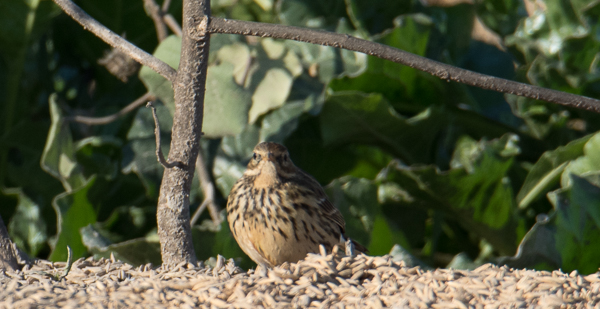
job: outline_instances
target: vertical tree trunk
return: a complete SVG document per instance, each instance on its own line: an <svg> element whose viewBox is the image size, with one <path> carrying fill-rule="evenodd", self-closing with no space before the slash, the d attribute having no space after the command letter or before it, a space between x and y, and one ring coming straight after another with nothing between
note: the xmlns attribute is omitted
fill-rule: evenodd
<svg viewBox="0 0 600 309"><path fill-rule="evenodd" d="M169 162L180 162L182 167L166 168L162 180L157 212L158 233L160 241L163 265L172 266L182 262L196 263L196 259L191 236L189 205L189 197L196 159L199 149L199 142L201 135L207 66L210 37L207 32L208 19L210 15L210 0L184 0L183 7L183 32L181 57L176 79L173 85L174 90L175 108L169 157Z"/></svg>

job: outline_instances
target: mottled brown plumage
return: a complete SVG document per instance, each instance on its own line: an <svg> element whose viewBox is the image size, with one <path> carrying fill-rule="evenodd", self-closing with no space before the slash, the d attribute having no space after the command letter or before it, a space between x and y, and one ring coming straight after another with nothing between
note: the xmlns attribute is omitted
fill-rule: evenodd
<svg viewBox="0 0 600 309"><path fill-rule="evenodd" d="M258 144L244 174L235 184L229 194L227 208L229 224L236 240L245 253L257 263L272 266L279 265L285 262L295 262L305 257L307 253L319 253L319 245L323 244L330 251L334 245L344 243L345 222L339 210L332 205L321 186L316 180L293 164L285 147L276 143L264 142ZM356 250L366 252L366 248L354 242Z"/></svg>

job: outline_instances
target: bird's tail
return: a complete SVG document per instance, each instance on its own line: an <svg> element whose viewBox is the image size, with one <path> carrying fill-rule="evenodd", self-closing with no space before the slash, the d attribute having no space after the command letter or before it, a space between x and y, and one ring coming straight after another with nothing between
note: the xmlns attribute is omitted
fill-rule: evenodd
<svg viewBox="0 0 600 309"><path fill-rule="evenodd" d="M369 253L369 250L365 247L359 243L351 239L350 240L354 246L356 252L357 251L363 253Z"/></svg>

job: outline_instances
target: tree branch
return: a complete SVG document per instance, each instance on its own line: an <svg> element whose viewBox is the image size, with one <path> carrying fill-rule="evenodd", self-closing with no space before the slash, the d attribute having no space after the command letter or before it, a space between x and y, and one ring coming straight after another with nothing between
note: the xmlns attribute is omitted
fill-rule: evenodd
<svg viewBox="0 0 600 309"><path fill-rule="evenodd" d="M153 0L144 0L144 5L145 11L149 14L153 21L155 25L158 41L161 42L167 37L167 28L163 20L162 15L162 10L160 6Z"/></svg>
<svg viewBox="0 0 600 309"><path fill-rule="evenodd" d="M208 207L209 213L214 224L218 226L221 222L221 219L219 215L219 211L218 207L215 203L215 186L211 180L204 161L202 151L200 150L197 157L196 166L196 170L199 177L200 185L202 189L204 197L204 201L196 211L192 217L190 224L192 226L195 224L204 210L204 209Z"/></svg>
<svg viewBox="0 0 600 309"><path fill-rule="evenodd" d="M134 110L138 107L147 102L155 100L155 96L148 92L137 99L116 113L108 116L100 117L89 117L76 115L71 117L66 117L65 120L70 121L81 123L88 125L104 125L112 122L116 120L120 117Z"/></svg>
<svg viewBox="0 0 600 309"><path fill-rule="evenodd" d="M174 34L180 37L182 36L182 30L181 28L175 19L171 14L165 14L163 17L164 21Z"/></svg>
<svg viewBox="0 0 600 309"><path fill-rule="evenodd" d="M87 14L79 7L69 0L52 0L66 13L79 23L86 29L93 33L111 46L122 51L138 62L149 67L173 83L176 77L176 72L172 67L134 45L113 32Z"/></svg>
<svg viewBox="0 0 600 309"><path fill-rule="evenodd" d="M321 45L336 47L363 53L405 65L431 74L445 80L450 80L481 88L560 104L571 107L600 113L600 100L568 93L481 74L442 63L385 45L356 38L346 34L340 34L318 30L272 24L224 19L212 17L209 24L209 33L235 34L287 39Z"/></svg>
<svg viewBox="0 0 600 309"><path fill-rule="evenodd" d="M183 26L182 47L179 67L176 80L173 84L175 104L175 111L173 119L172 136L169 155L169 162L183 162L182 168L165 169L162 180L158 204L157 215L158 234L160 239L163 264L169 266L184 262L195 263L196 259L191 234L189 203L189 196L198 153L200 149L199 141L201 136L209 45L210 36L207 31L208 19L210 15L210 0L183 0Z"/></svg>
<svg viewBox="0 0 600 309"><path fill-rule="evenodd" d="M146 107L151 108L152 113L155 124L155 133L156 151L156 155L159 163L166 169L177 167L181 168L184 166L179 162L169 162L165 159L162 151L161 144L160 124L157 116L156 109L153 105L152 102L148 102Z"/></svg>

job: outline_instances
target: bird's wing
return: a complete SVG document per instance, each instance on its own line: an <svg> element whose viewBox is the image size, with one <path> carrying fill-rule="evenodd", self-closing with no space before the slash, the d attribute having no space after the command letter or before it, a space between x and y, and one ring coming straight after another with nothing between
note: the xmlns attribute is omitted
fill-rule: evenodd
<svg viewBox="0 0 600 309"><path fill-rule="evenodd" d="M322 211L324 216L329 219L333 221L338 225L339 225L341 229L341 233L345 233L345 222L343 217L340 211L329 201L324 192L323 191L323 195L320 199L318 203L319 207Z"/></svg>

